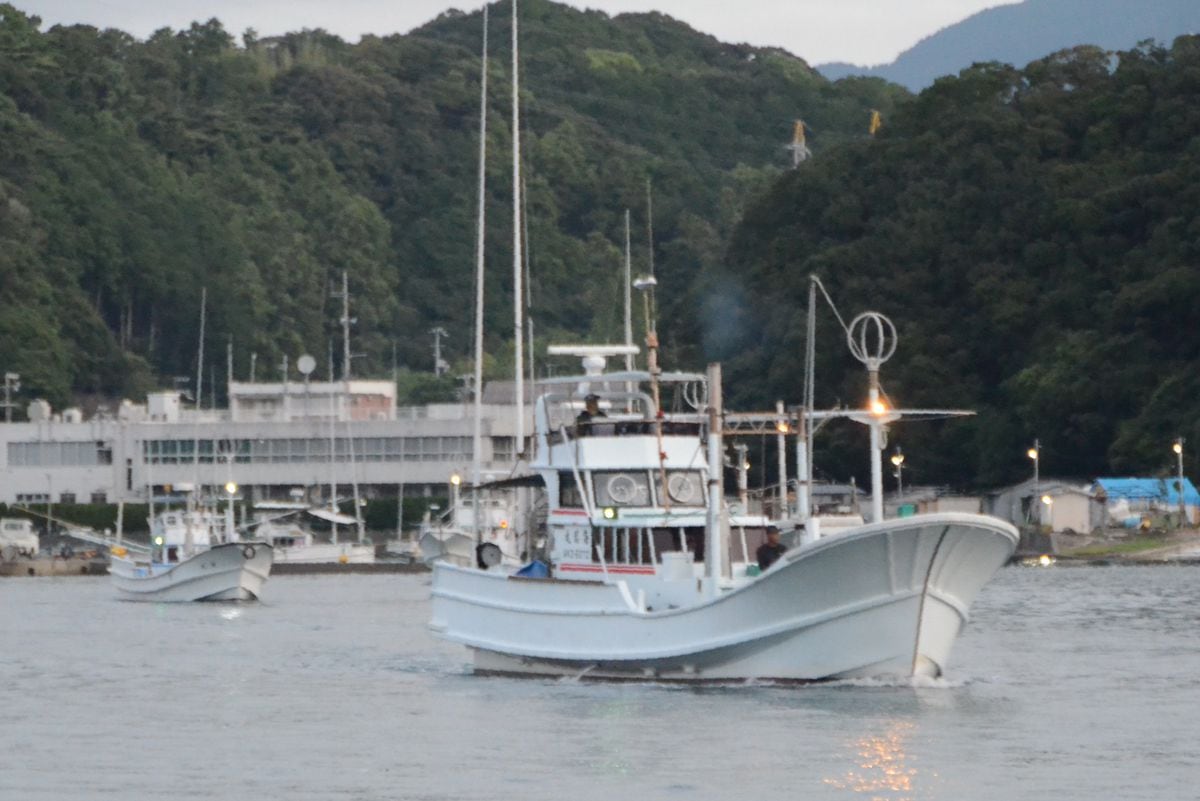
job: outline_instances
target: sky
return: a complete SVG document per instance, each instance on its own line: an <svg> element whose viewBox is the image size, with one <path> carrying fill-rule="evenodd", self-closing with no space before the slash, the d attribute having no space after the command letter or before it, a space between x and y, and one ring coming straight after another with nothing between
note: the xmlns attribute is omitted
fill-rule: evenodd
<svg viewBox="0 0 1200 801"><path fill-rule="evenodd" d="M814 65L839 60L864 65L887 63L922 38L979 11L1016 0L720 0L566 0L576 7L602 10L610 14L655 10L665 13L724 41L785 48ZM41 16L44 25L81 23L122 29L142 39L161 27L185 28L193 21L219 17L226 29L237 36L251 26L263 37L318 26L354 42L364 33L383 35L412 30L451 7L470 11L483 6L480 0L215 0L7 0L26 13Z"/></svg>

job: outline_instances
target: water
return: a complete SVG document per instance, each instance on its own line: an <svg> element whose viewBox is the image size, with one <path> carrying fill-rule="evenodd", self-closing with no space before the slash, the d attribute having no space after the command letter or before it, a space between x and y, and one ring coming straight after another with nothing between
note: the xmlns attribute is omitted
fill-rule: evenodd
<svg viewBox="0 0 1200 801"><path fill-rule="evenodd" d="M147 605L117 601L106 578L0 579L0 799L501 799L995 799L1198 798L1200 682L1200 571L1188 567L1006 568L985 588L944 679L912 686L865 682L799 687L744 686L697 688L478 678L468 675L466 651L426 635L428 575L275 577L262 604Z"/></svg>

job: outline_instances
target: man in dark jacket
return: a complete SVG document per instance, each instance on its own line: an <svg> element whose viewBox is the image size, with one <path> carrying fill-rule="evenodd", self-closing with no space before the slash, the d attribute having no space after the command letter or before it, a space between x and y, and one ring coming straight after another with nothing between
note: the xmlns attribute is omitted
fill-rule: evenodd
<svg viewBox="0 0 1200 801"><path fill-rule="evenodd" d="M780 542L780 529L775 526L769 526L766 533L767 541L756 550L756 556L760 570L765 571L778 560L781 555L786 551L786 547Z"/></svg>

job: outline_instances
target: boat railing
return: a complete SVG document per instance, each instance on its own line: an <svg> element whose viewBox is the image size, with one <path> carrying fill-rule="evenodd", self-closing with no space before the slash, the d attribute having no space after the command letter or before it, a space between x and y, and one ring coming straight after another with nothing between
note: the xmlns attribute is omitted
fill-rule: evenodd
<svg viewBox="0 0 1200 801"><path fill-rule="evenodd" d="M572 439L603 436L639 436L656 434L656 425L654 420L628 420L601 418L600 419L563 426L563 430ZM662 422L662 432L664 436L700 436L702 429L701 423L670 420Z"/></svg>

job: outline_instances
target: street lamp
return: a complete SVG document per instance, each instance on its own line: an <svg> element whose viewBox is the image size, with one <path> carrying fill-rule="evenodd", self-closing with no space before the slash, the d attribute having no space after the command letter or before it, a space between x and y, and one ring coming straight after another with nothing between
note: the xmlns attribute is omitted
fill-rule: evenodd
<svg viewBox="0 0 1200 801"><path fill-rule="evenodd" d="M462 482L462 477L456 472L451 475L450 482L452 489L452 507L456 515L458 512L460 487Z"/></svg>
<svg viewBox="0 0 1200 801"><path fill-rule="evenodd" d="M891 461L896 469L895 476L897 479L897 496L902 496L902 472L905 459L900 447L897 446L894 453L891 457Z"/></svg>
<svg viewBox="0 0 1200 801"><path fill-rule="evenodd" d="M1183 455L1183 449L1184 437L1177 437L1173 444L1172 449L1177 457L1177 489L1179 496L1179 500L1180 528L1184 526L1186 519L1186 512L1184 496Z"/></svg>

